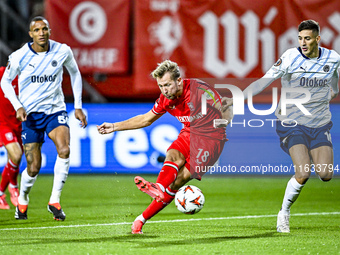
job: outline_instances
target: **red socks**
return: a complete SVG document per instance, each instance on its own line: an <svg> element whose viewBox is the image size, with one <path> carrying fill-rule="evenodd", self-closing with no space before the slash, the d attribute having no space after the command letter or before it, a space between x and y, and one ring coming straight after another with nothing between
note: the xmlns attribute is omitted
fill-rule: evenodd
<svg viewBox="0 0 340 255"><path fill-rule="evenodd" d="M9 160L3 170L2 174L2 178L0 184L0 191L4 192L8 186L9 182L10 183L14 186L17 186L17 178L19 171L19 167L16 165L10 160Z"/></svg>
<svg viewBox="0 0 340 255"><path fill-rule="evenodd" d="M178 165L170 161L165 161L161 170L156 181L156 183L161 184L164 188L165 189L176 179L178 172Z"/></svg>
<svg viewBox="0 0 340 255"><path fill-rule="evenodd" d="M162 185L164 189L165 189L163 202L156 202L156 200L153 201L142 214L142 215L146 221L147 220L151 218L159 212L169 204L171 203L174 198L177 191L178 190L170 190L169 185L176 179L178 172L178 165L170 161L165 161L156 181L156 183Z"/></svg>
<svg viewBox="0 0 340 255"><path fill-rule="evenodd" d="M176 193L177 193L177 190L172 190L168 187L164 193L164 198L163 202L156 202L156 200L153 201L142 214L145 220L149 220L151 218L159 212L169 204L171 203L174 198Z"/></svg>
<svg viewBox="0 0 340 255"><path fill-rule="evenodd" d="M17 177L19 173L19 166L15 164L10 160L9 161L7 165L9 166L10 172L9 179L10 183L14 186L15 186L19 185L17 183Z"/></svg>

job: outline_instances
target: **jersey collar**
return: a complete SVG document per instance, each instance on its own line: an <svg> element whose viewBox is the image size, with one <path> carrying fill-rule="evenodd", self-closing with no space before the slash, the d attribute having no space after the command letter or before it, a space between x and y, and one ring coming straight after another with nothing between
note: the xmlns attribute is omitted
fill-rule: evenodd
<svg viewBox="0 0 340 255"><path fill-rule="evenodd" d="M303 54L301 48L299 47L297 47L298 50L302 56L306 59L311 59L309 58ZM317 59L321 59L320 58L322 54L322 51L320 47L319 48L319 55Z"/></svg>
<svg viewBox="0 0 340 255"><path fill-rule="evenodd" d="M31 51L35 54L38 54L35 50L34 51L31 45L31 42L28 42L28 46ZM47 54L50 50L50 40L48 43L48 48L46 52Z"/></svg>

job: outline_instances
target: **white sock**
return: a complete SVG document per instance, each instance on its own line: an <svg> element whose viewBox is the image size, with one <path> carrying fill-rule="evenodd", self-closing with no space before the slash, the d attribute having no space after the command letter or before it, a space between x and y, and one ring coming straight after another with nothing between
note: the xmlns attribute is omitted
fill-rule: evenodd
<svg viewBox="0 0 340 255"><path fill-rule="evenodd" d="M165 192L165 189L163 185L159 183L156 183L160 188L162 191L163 192Z"/></svg>
<svg viewBox="0 0 340 255"><path fill-rule="evenodd" d="M29 193L36 180L38 175L37 175L34 177L29 176L27 172L27 168L22 172L21 177L20 190L20 194L18 198L18 203L22 205L28 205L29 201Z"/></svg>
<svg viewBox="0 0 340 255"><path fill-rule="evenodd" d="M70 162L69 158L65 159L61 158L58 155L57 157L54 168L54 178L52 191L51 196L49 202L51 204L60 202L60 198L63 186L66 181L68 175Z"/></svg>
<svg viewBox="0 0 340 255"><path fill-rule="evenodd" d="M139 220L143 222L144 225L146 221L142 214L138 216L135 220Z"/></svg>
<svg viewBox="0 0 340 255"><path fill-rule="evenodd" d="M18 188L18 186L16 185L12 185L14 184L9 183L9 186L12 188Z"/></svg>
<svg viewBox="0 0 340 255"><path fill-rule="evenodd" d="M288 181L283 200L281 211L285 214L289 214L290 212L290 208L294 202L295 202L299 195L304 185L299 184L296 180L294 176Z"/></svg>

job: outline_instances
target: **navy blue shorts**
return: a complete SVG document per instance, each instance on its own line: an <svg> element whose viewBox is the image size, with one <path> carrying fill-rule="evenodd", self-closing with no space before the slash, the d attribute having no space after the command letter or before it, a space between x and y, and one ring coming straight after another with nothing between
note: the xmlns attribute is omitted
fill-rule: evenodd
<svg viewBox="0 0 340 255"><path fill-rule="evenodd" d="M276 126L276 131L280 138L280 145L283 150L289 155L289 149L293 146L297 144L303 144L307 147L309 151L316 148L323 146L328 146L333 147L331 139L330 130L333 125L332 121L325 125L319 128L310 128L305 126L299 125L294 126L294 124L290 126L286 123L284 127L278 119Z"/></svg>
<svg viewBox="0 0 340 255"><path fill-rule="evenodd" d="M34 143L44 143L45 141L44 136L45 138L45 131L47 135L54 129L59 126L65 126L69 127L68 124L68 115L66 111L59 111L59 112L49 115L43 113L37 112L30 113L27 117L26 121L22 123L22 140L23 144Z"/></svg>

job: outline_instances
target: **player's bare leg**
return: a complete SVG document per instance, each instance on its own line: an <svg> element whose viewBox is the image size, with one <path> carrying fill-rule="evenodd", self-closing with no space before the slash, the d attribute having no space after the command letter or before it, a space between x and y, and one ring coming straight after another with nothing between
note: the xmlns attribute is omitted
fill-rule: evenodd
<svg viewBox="0 0 340 255"><path fill-rule="evenodd" d="M36 179L41 167L41 151L42 143L29 143L24 145L25 156L27 163L27 168L22 172L21 177L20 192L18 200L18 205L16 209L15 216L16 219L27 219L27 208L29 201L29 193L36 180Z"/></svg>
<svg viewBox="0 0 340 255"><path fill-rule="evenodd" d="M306 146L302 144L293 145L289 150L295 169L295 174L289 181L286 188L282 204L282 206L277 218L277 232L289 233L290 231L289 223L290 211L291 206L295 202L299 195L304 185L310 177L310 162L311 164L310 156L308 150Z"/></svg>
<svg viewBox="0 0 340 255"><path fill-rule="evenodd" d="M10 143L5 146L6 149L8 154L9 159L15 164L17 165L20 164L22 156L22 152L23 154L20 144L17 142L13 142L15 143Z"/></svg>
<svg viewBox="0 0 340 255"><path fill-rule="evenodd" d="M190 171L184 166L180 171L177 176L177 177L173 183L171 183L169 187L173 190L178 190L188 182L192 179Z"/></svg>
<svg viewBox="0 0 340 255"><path fill-rule="evenodd" d="M334 171L333 170L333 149L329 146L322 146L311 150L311 158L312 156L315 172L319 177L322 181L329 181L332 179Z"/></svg>
<svg viewBox="0 0 340 255"><path fill-rule="evenodd" d="M157 202L155 199L142 214L137 217L133 223L131 228L132 230L132 234L143 234L142 229L143 225L151 218L163 209L169 204L171 203L175 196L178 189L191 180L191 175L188 169L184 166L180 169L180 170L175 180L171 183L169 187L167 187L164 193L164 198L162 202Z"/></svg>
<svg viewBox="0 0 340 255"><path fill-rule="evenodd" d="M58 155L55 163L54 170L54 178L52 191L50 199L47 207L49 212L53 213L55 220L65 220L66 216L62 209L60 205L60 198L62 190L68 176L70 160L69 161L70 148L69 143L70 145L70 137L69 128L66 126L58 126L49 133L48 135L54 143L56 147Z"/></svg>

